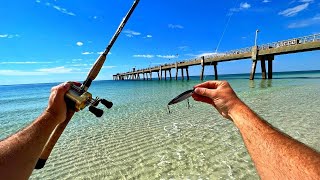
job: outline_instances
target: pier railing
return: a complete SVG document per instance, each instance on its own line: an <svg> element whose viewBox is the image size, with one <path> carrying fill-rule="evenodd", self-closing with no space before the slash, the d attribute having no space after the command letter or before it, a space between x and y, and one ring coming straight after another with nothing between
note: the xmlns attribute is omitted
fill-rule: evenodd
<svg viewBox="0 0 320 180"><path fill-rule="evenodd" d="M320 33L317 34L295 38L287 40L274 42L270 43L264 44L258 47L259 50L263 50L273 48L277 48L285 46L289 46L299 44L304 44L306 43L320 41Z"/></svg>
<svg viewBox="0 0 320 180"><path fill-rule="evenodd" d="M211 61L209 62L218 61L216 62L222 61L242 59L251 57L251 54L257 54L258 51L263 52L269 54L273 52L273 55L278 54L283 54L288 53L287 46L288 47L299 45L306 44L308 43L308 47L304 49L300 47L300 52L303 51L314 49L318 50L319 48L320 37L320 33L315 34L286 40L273 42L265 44L259 45L257 47L253 46L229 51L221 53L214 53L202 57L198 57L193 59L181 61L173 63L166 63L161 65L140 69L136 69L130 72L120 73L113 76L130 75L138 73L151 72L149 73L155 72L161 70L165 70L173 68L184 68L193 65L201 64L201 60L205 59ZM289 52L290 53L297 52L295 48L292 49L295 49ZM311 43L316 41L316 44ZM264 55L266 54L261 54Z"/></svg>

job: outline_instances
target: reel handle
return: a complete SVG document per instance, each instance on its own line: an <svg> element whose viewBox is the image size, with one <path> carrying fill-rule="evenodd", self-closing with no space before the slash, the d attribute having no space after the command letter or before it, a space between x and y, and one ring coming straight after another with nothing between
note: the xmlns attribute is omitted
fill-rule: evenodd
<svg viewBox="0 0 320 180"><path fill-rule="evenodd" d="M95 115L97 117L101 117L103 114L103 110L97 108L93 106L89 106L89 111Z"/></svg>
<svg viewBox="0 0 320 180"><path fill-rule="evenodd" d="M101 99L101 103L109 109L113 106L113 103L112 102L105 99Z"/></svg>

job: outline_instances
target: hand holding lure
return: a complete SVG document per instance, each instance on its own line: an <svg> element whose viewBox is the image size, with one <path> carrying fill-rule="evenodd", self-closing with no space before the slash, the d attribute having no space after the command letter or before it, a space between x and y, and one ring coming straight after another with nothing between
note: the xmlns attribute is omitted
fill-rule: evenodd
<svg viewBox="0 0 320 180"><path fill-rule="evenodd" d="M188 90L182 93L173 99L168 103L167 108L170 114L169 104L170 105L172 105L180 102L186 99L189 100L187 99L193 94L194 90L193 88L192 90ZM217 53L223 38L224 38L225 32L227 31L231 18L232 17L234 13L231 13L225 26L222 34L220 38L217 46L215 50L215 53ZM239 0L235 0L237 1L235 2L234 7L236 7ZM190 107L189 102L188 100L188 107L188 108ZM206 78L207 77L203 78L206 79ZM211 65L212 61L210 64Z"/></svg>

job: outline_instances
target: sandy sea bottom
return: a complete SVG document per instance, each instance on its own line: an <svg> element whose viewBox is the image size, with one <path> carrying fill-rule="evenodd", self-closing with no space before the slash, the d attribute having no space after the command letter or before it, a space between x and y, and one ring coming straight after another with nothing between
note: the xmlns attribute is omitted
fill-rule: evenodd
<svg viewBox="0 0 320 180"><path fill-rule="evenodd" d="M112 109L105 111L105 115L101 118L96 118L86 110L76 114L58 142L44 168L33 172L31 179L260 179L256 171L239 133L235 126L229 121L221 117L211 106L190 100L191 108L187 109L187 103L183 102L171 107L172 114L167 113L166 105L171 98L197 84L198 80L178 82L171 81L163 82L154 81L144 82L99 82L92 87L94 94L111 99L115 104ZM291 136L320 151L319 132L320 124L319 117L320 92L319 88L320 76L314 78L301 80L293 78L266 80L258 80L251 82L246 79L229 79L230 83L237 92L240 98L265 119L273 125ZM0 120L7 122L2 125L0 130L7 135L29 123L31 119L25 120L15 124L6 121L8 116L2 115L16 110L3 112ZM41 107L48 100L45 92L40 104L30 108L39 113L29 113L35 117L42 111ZM15 117L22 120L27 117ZM19 108L19 104L14 107Z"/></svg>

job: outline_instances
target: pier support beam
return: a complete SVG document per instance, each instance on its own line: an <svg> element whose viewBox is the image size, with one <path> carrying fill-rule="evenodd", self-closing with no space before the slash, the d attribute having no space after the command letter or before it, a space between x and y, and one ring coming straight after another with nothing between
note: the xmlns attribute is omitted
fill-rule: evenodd
<svg viewBox="0 0 320 180"><path fill-rule="evenodd" d="M201 61L201 65L202 67L200 76L200 80L203 80L204 72L204 66L205 68L204 60L204 56L202 56Z"/></svg>
<svg viewBox="0 0 320 180"><path fill-rule="evenodd" d="M217 62L213 62L214 70L215 80L218 80L218 76L217 65L218 63Z"/></svg>
<svg viewBox="0 0 320 180"><path fill-rule="evenodd" d="M187 80L190 80L188 68L187 66L186 69Z"/></svg>
<svg viewBox="0 0 320 180"><path fill-rule="evenodd" d="M152 72L150 70L150 80L152 80Z"/></svg>
<svg viewBox="0 0 320 180"><path fill-rule="evenodd" d="M184 72L182 67L181 69L181 77L183 81L184 79Z"/></svg>
<svg viewBox="0 0 320 180"><path fill-rule="evenodd" d="M256 70L257 60L253 60L252 67L251 69L250 80L254 80L255 72Z"/></svg>
<svg viewBox="0 0 320 180"><path fill-rule="evenodd" d="M273 64L274 56L268 56L268 79L272 79L273 77L272 78L273 72Z"/></svg>
<svg viewBox="0 0 320 180"><path fill-rule="evenodd" d="M160 65L160 76L159 80L162 80L162 67Z"/></svg>
<svg viewBox="0 0 320 180"><path fill-rule="evenodd" d="M178 63L176 61L175 66L176 71L175 80L179 79L178 78Z"/></svg>
<svg viewBox="0 0 320 180"><path fill-rule="evenodd" d="M158 76L158 80L160 80L160 76L159 71L157 72Z"/></svg>
<svg viewBox="0 0 320 180"><path fill-rule="evenodd" d="M166 78L167 74L167 70L164 70L165 74L165 80L168 80Z"/></svg>
<svg viewBox="0 0 320 180"><path fill-rule="evenodd" d="M169 69L170 80L172 80L171 69Z"/></svg>
<svg viewBox="0 0 320 180"><path fill-rule="evenodd" d="M261 63L261 67L262 79L266 79L266 70L265 61L265 57L263 56L261 56L260 63Z"/></svg>

